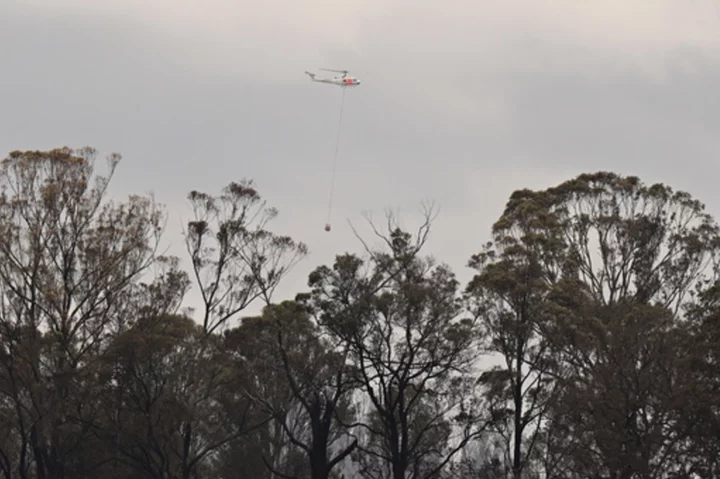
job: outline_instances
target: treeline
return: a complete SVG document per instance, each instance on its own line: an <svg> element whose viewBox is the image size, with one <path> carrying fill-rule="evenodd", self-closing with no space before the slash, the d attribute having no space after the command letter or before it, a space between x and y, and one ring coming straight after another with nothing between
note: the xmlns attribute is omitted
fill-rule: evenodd
<svg viewBox="0 0 720 479"><path fill-rule="evenodd" d="M133 196L122 202L107 199L107 188L120 156L110 156L108 176L95 174L93 149L11 152L0 172L0 477L46 479L214 478L529 479L655 479L720 477L720 333L719 230L700 202L685 193L606 172L582 175L544 191L516 190L492 230L492 237L468 262L477 274L463 285L448 267L423 253L434 212L412 235L389 220L386 229L374 229L382 249L361 241L359 254L344 254L309 274L308 287L292 301L274 302L272 294L289 270L308 253L303 243L271 232L268 225L277 212L267 207L251 182L231 183L216 196L194 191L188 195L194 216L184 231L187 258L163 257L160 247L166 213L149 197ZM202 307L195 311L182 307L190 287L200 292ZM244 317L250 304L265 304L261 317Z"/></svg>

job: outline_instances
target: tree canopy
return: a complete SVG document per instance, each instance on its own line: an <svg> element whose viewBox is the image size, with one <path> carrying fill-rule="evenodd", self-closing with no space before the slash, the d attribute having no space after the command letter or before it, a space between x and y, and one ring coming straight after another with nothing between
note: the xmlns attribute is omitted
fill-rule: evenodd
<svg viewBox="0 0 720 479"><path fill-rule="evenodd" d="M12 151L0 164L0 428L0 477L30 479L100 478L407 479L674 479L720 477L720 228L701 202L685 192L609 172L586 173L541 191L517 189L466 264L475 275L464 285L450 266L425 251L434 216L430 210L415 233L402 229L391 216L384 230L372 225L381 245L376 248L360 237L357 252L338 252L332 264L314 266L303 289L292 298L274 298L279 284L309 252L302 240L272 231L271 224L278 211L268 206L251 180L226 183L216 194L192 191L188 195L192 218L182 231L187 256L174 258L160 252L167 212L149 195L109 198L108 187L121 156L109 155L107 175L97 174L95 150L62 148L49 151ZM188 308L187 292L197 290L201 304ZM260 314L248 315L250 305L263 306Z"/></svg>

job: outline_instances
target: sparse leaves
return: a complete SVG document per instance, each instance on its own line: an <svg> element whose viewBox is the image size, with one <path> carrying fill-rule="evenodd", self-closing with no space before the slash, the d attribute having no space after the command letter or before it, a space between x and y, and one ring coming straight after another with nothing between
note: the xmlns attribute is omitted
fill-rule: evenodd
<svg viewBox="0 0 720 479"><path fill-rule="evenodd" d="M278 214L274 209L266 207L251 182L229 183L218 197L194 191L188 195L194 214L194 219L189 222L185 235L186 245L192 262L195 279L200 289L204 306L202 323L205 331L210 334L230 320L256 300L261 299L269 304L273 292L281 280L295 264L307 254L307 247L301 243L297 243L288 237L275 235L266 229L267 223Z"/></svg>

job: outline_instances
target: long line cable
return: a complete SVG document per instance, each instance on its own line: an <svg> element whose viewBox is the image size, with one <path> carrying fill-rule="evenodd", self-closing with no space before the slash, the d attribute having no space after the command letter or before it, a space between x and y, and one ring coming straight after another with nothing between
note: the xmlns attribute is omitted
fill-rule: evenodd
<svg viewBox="0 0 720 479"><path fill-rule="evenodd" d="M327 225L329 225L330 221L334 191L337 163L340 139L345 99L346 87L342 87L342 96L340 113L337 130L335 150L333 164L331 184L330 192L329 196L327 220Z"/></svg>

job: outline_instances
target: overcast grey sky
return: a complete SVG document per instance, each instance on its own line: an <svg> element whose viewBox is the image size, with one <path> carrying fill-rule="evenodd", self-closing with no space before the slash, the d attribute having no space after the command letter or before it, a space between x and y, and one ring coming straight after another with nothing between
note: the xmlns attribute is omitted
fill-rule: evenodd
<svg viewBox="0 0 720 479"><path fill-rule="evenodd" d="M610 170L690 191L720 217L720 135L720 4L715 0L524 0L471 1L383 0L344 1L332 0L133 0L0 0L0 155L15 149L91 146L124 155L113 186L118 194L153 192L171 213L167 237L176 253L182 254L179 231L189 212L184 196L193 188L215 193L232 179L253 178L266 199L280 211L276 229L308 243L312 255L298 267L279 292L286 297L304 287L308 271L347 250L360 250L346 221L362 224L363 209L381 219L384 208L397 208L408 226L416 225L420 203L431 198L442 208L428 250L466 277L465 262L488 238L489 230L513 189L548 187L585 171ZM347 93L331 233L323 232L341 92L332 86L311 83L302 71L319 67L348 69L363 80L362 86Z"/></svg>

